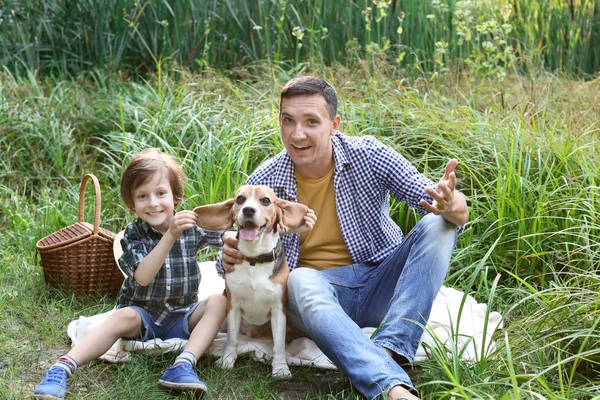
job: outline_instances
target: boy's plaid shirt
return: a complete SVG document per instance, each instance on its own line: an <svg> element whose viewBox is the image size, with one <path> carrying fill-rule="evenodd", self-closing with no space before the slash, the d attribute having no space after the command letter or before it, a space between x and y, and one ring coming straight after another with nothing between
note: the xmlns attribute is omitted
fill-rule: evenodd
<svg viewBox="0 0 600 400"><path fill-rule="evenodd" d="M117 309L129 306L138 306L148 311L154 319L156 324L160 325L169 316L173 313L186 313L198 300L198 290L201 278L201 274L196 257L198 250L208 245L217 248L222 248L221 236L222 232L212 232L196 227L185 230L182 235L173 245L164 263L151 283L144 287L137 283L133 277L135 271L141 262L159 242L163 235L139 218L127 226L121 244L124 252L118 263L127 276L121 288L117 303Z"/></svg>

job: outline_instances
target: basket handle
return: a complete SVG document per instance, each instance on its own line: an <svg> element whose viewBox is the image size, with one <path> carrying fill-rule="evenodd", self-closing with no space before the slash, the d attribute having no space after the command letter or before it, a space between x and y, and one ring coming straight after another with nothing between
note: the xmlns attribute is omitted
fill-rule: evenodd
<svg viewBox="0 0 600 400"><path fill-rule="evenodd" d="M98 234L100 226L101 197L100 188L99 182L96 176L92 174L86 174L82 180L80 188L79 201L79 223L82 223L84 220L84 210L85 194L86 184L89 179L92 179L94 185L95 197L94 224L93 230L93 234Z"/></svg>

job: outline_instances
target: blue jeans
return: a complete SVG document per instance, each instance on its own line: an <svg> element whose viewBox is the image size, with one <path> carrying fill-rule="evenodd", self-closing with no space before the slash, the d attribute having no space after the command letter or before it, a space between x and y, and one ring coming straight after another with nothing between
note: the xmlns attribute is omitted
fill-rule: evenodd
<svg viewBox="0 0 600 400"><path fill-rule="evenodd" d="M382 393L399 384L414 391L413 383L402 367L384 350L388 349L412 362L431 311L432 304L444 281L456 240L456 227L439 216L429 214L422 218L393 253L380 264L356 264L320 271L307 268L298 268L292 271L288 280L288 323L311 338L323 352L349 379L356 389L369 399L381 397ZM362 332L361 327L380 327L370 339Z"/></svg>
<svg viewBox="0 0 600 400"><path fill-rule="evenodd" d="M135 340L144 341L155 339L167 340L173 338L189 339L191 333L189 329L189 318L194 311L199 306L200 302L196 302L190 309L183 314L181 313L174 313L164 320L162 325L160 326L156 324L152 316L143 308L136 306L128 306L138 312L141 318L144 329L144 333Z"/></svg>

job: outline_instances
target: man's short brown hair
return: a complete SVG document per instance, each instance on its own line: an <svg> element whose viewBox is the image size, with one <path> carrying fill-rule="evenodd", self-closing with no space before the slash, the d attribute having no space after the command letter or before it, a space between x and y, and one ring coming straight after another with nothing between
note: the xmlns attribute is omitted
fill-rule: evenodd
<svg viewBox="0 0 600 400"><path fill-rule="evenodd" d="M328 82L321 78L313 76L301 76L290 80L282 89L280 97L280 114L281 112L281 104L284 99L287 98L299 95L310 95L317 94L325 98L327 110L332 120L337 116L337 111L338 101L336 93L333 87Z"/></svg>
<svg viewBox="0 0 600 400"><path fill-rule="evenodd" d="M126 168L122 175L121 179L120 188L121 196L125 204L130 210L134 210L134 204L133 191L149 181L157 172L166 172L172 190L175 206L181 204L187 179L181 167L174 157L167 154L156 148L147 148L136 154Z"/></svg>

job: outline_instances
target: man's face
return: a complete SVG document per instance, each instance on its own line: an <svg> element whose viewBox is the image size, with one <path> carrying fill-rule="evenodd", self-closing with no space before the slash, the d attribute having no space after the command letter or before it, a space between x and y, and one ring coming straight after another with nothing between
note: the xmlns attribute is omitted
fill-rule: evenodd
<svg viewBox="0 0 600 400"><path fill-rule="evenodd" d="M295 165L296 171L304 177L315 179L325 176L331 169L333 165L333 150L330 138L336 133L340 123L340 117L331 118L326 107L326 100L320 95L298 95L282 99L279 117L279 121L284 145Z"/></svg>

